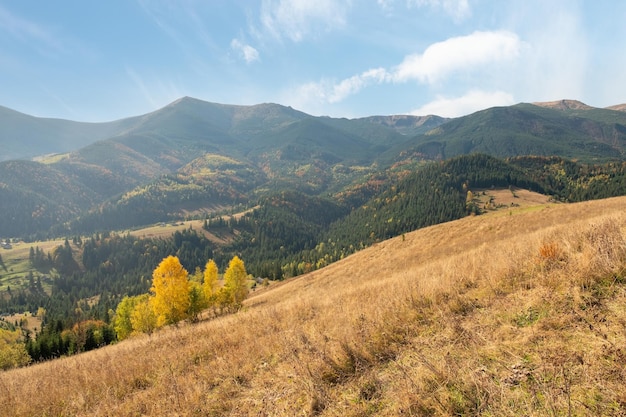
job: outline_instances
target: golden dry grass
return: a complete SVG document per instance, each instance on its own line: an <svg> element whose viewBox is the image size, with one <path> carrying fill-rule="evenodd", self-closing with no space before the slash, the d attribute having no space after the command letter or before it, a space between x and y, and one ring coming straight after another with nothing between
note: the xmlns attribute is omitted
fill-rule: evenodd
<svg viewBox="0 0 626 417"><path fill-rule="evenodd" d="M459 415L508 416L624 415L626 411L626 237L626 197L568 205L543 206L535 210L502 211L430 227L378 244L319 271L253 293L242 312L202 323L164 330L150 337L140 337L91 352L0 374L0 414L8 416L351 416L436 416Z"/></svg>

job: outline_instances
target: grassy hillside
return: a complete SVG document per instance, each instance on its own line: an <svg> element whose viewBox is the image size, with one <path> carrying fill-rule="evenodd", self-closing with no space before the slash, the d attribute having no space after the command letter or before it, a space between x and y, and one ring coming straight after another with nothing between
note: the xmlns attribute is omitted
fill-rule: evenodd
<svg viewBox="0 0 626 417"><path fill-rule="evenodd" d="M270 287L251 296L243 312L194 325L186 325L91 352L0 374L0 414L14 416L51 415L112 416L210 415L341 416L454 415L512 416L577 415L623 415L626 410L626 375L623 370L626 314L626 234L625 197L581 203L515 208L434 226L380 243L321 270Z"/></svg>

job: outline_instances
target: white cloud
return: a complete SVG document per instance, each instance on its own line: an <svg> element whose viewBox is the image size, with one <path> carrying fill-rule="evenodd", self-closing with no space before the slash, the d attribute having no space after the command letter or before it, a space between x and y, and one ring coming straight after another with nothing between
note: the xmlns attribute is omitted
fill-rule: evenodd
<svg viewBox="0 0 626 417"><path fill-rule="evenodd" d="M343 80L337 83L328 79L324 79L318 82L311 82L300 85L286 94L284 101L291 103L292 106L302 109L309 109L314 108L317 110L319 105L326 103L335 104L342 101L348 97L357 93L364 88L373 84L380 84L389 80L389 75L386 70L382 68L369 70Z"/></svg>
<svg viewBox="0 0 626 417"><path fill-rule="evenodd" d="M514 104L514 100L511 94L501 91L488 92L477 90L472 90L462 96L451 98L440 96L435 100L426 104L419 108L411 111L411 114L420 116L433 114L444 117L457 117L469 114L484 109L497 106L506 106Z"/></svg>
<svg viewBox="0 0 626 417"><path fill-rule="evenodd" d="M486 70L491 71L495 64L505 61L510 61L516 58L525 45L514 33L501 31L502 32L475 32L466 36L451 38L445 41L433 44L426 49L423 54L415 54L406 57L402 63L391 70L380 68L371 69L337 82L328 79L324 79L316 83L308 83L298 88L296 94L307 102L316 101L334 104L339 102L369 86L390 83L405 83L413 81L431 85L436 84L458 72L481 72ZM465 98L479 98L475 93Z"/></svg>
<svg viewBox="0 0 626 417"><path fill-rule="evenodd" d="M471 15L471 11L468 0L407 0L408 6L429 7L436 9L442 9L447 14L452 17L454 21L459 22L463 20Z"/></svg>
<svg viewBox="0 0 626 417"><path fill-rule="evenodd" d="M466 36L456 37L430 45L423 53L407 56L401 64L394 69L393 77L396 82L404 82L415 79L421 82L432 84L446 77L455 72L464 71L498 62L511 60L517 57L524 45L515 33L505 31L485 32L478 31Z"/></svg>
<svg viewBox="0 0 626 417"><path fill-rule="evenodd" d="M332 90L328 96L328 103L334 103L339 102L349 96L358 92L363 88L371 84L381 84L390 78L386 70L382 68L372 69L346 79L332 86Z"/></svg>
<svg viewBox="0 0 626 417"><path fill-rule="evenodd" d="M318 0L314 1L308 0L263 0L260 19L265 32L278 39L285 37L295 42L299 42L311 34L316 34L319 30L328 31L345 25L345 16L350 5L350 0Z"/></svg>
<svg viewBox="0 0 626 417"><path fill-rule="evenodd" d="M253 47L249 45L243 43L237 39L233 39L230 44L232 49L236 51L248 64L259 60L259 54L257 50Z"/></svg>

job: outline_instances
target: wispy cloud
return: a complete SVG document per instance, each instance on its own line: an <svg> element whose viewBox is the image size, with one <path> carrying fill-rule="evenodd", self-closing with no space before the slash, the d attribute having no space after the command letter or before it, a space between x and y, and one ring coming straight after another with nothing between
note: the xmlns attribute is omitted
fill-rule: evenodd
<svg viewBox="0 0 626 417"><path fill-rule="evenodd" d="M135 86L138 88L145 100L149 102L151 106L155 108L157 107L157 103L152 94L150 89L146 85L143 79L136 71L131 68L126 67L126 72L128 76L129 76Z"/></svg>
<svg viewBox="0 0 626 417"><path fill-rule="evenodd" d="M518 78L524 80L524 91L519 91L526 100L548 101L561 98L584 97L585 93L585 88L591 77L600 72L605 73L605 70L599 71L602 62L606 62L603 56L601 61L594 62L590 59L593 51L589 46L589 40L584 25L584 18L583 11L573 5L569 7L557 7L553 8L546 6L545 15L538 20L526 25L527 37L533 46L524 55L524 65L516 69ZM606 83L598 79L597 85L603 85ZM533 11L527 11L526 16L530 16Z"/></svg>
<svg viewBox="0 0 626 417"><path fill-rule="evenodd" d="M232 49L238 53L240 57L246 61L249 64L255 61L259 61L260 57L259 56L259 52L253 47L249 45L244 43L237 39L233 39L230 44Z"/></svg>
<svg viewBox="0 0 626 417"><path fill-rule="evenodd" d="M409 7L413 6L422 7L429 7L435 9L440 9L453 18L454 21L459 22L467 18L471 15L471 11L468 0L406 0Z"/></svg>
<svg viewBox="0 0 626 417"><path fill-rule="evenodd" d="M46 86L40 84L40 88L60 106L69 114L75 117L78 116L78 112L76 112L74 108L67 103L62 97L55 93L50 89Z"/></svg>
<svg viewBox="0 0 626 417"><path fill-rule="evenodd" d="M401 7L406 7L407 9L422 8L430 8L431 10L440 11L452 18L455 23L459 23L468 18L472 15L472 13L468 0L377 0L379 7L385 12L389 13L396 9L396 3L401 3Z"/></svg>
<svg viewBox="0 0 626 417"><path fill-rule="evenodd" d="M330 31L344 26L346 22L346 14L350 7L351 0L264 0L261 9L260 21L262 26L262 33L267 34L277 39L286 38L294 42L299 42L311 35L315 36L319 31Z"/></svg>
<svg viewBox="0 0 626 417"><path fill-rule="evenodd" d="M132 68L126 66L126 73L140 93L144 100L149 104L151 108L158 108L175 100L185 95L182 89L177 84L170 80L164 80L160 78L149 77L147 78L141 75Z"/></svg>
<svg viewBox="0 0 626 417"><path fill-rule="evenodd" d="M369 86L390 83L400 84L414 81L429 85L435 85L459 72L467 73L473 71L479 71L500 62L513 60L519 56L520 52L524 47L524 43L513 33L504 31L495 32L475 32L466 36L456 37L430 45L422 54L415 54L407 56L400 64L390 69L380 68L371 69L337 82L325 80L315 83L308 83L300 87L298 91L302 98L310 101L315 100L330 103L337 103Z"/></svg>
<svg viewBox="0 0 626 417"><path fill-rule="evenodd" d="M390 78L386 70L382 68L378 68L376 69L372 69L344 80L337 84L333 85L330 93L328 97L328 103L334 103L339 102L351 95L356 93L367 86L373 84L381 84Z"/></svg>
<svg viewBox="0 0 626 417"><path fill-rule="evenodd" d="M512 95L506 92L500 91L495 91L491 92L478 90L471 90L464 95L459 97L449 97L439 96L434 100L409 113L420 116L433 114L444 117L456 117L472 113L476 111L495 106L506 106L514 104L514 99Z"/></svg>
<svg viewBox="0 0 626 417"><path fill-rule="evenodd" d="M146 0L138 0L138 3L146 15L158 29L175 42L179 49L191 59L198 54L196 47L200 45L211 53L218 53L222 52L223 45L219 45L214 38L209 26L206 22L203 14L208 12L195 6L193 2L167 2L169 1L158 2Z"/></svg>
<svg viewBox="0 0 626 417"><path fill-rule="evenodd" d="M35 22L24 19L12 13L8 10L0 6L0 30L15 39L30 46L42 55L50 55L51 52L62 53L66 52L63 41L57 37L51 30Z"/></svg>

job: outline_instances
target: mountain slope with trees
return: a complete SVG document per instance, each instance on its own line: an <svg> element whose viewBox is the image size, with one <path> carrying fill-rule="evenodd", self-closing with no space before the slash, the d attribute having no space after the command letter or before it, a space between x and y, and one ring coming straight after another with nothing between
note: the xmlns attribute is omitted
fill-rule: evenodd
<svg viewBox="0 0 626 417"><path fill-rule="evenodd" d="M38 415L92 415L105 411L115 415L255 415L271 413L277 416L310 415L372 415L591 415L618 416L625 412L623 358L626 289L626 223L623 211L624 197L582 203L539 206L532 210L512 208L506 215L475 216L422 229L384 242L310 274L253 292L238 314L193 324L183 324L149 336L145 335L59 361L0 373L5 408L15 417Z"/></svg>
<svg viewBox="0 0 626 417"><path fill-rule="evenodd" d="M281 105L229 106L185 98L148 115L126 120L123 131L70 153L35 161L0 161L0 229L3 248L12 246L4 239L20 237L28 242L54 236L66 241L50 250L33 249L30 258L13 259L0 273L0 312L42 311L43 327L29 336L29 351L36 360L52 358L73 351L62 334L99 333L103 343L112 342L112 312L125 296L136 297L149 291L149 277L157 264L167 256L176 256L190 275L212 258L222 270L230 258L241 256L254 278L280 280L320 269L388 239L432 225L490 212L493 206L479 197L485 190L522 188L539 192L561 203L626 195L626 165L621 134L626 113L571 104L547 108L528 104L486 110L463 118L448 120L434 117L382 116L354 120L313 117ZM135 237L125 230L184 219L199 219L205 226L181 230L168 237Z"/></svg>
<svg viewBox="0 0 626 417"><path fill-rule="evenodd" d="M0 217L0 229L14 237L64 232L74 216L81 232L116 226L108 221L88 224L94 213L114 212L117 217L128 214L128 194L135 196L147 188L165 189L162 201L151 200L155 208L144 222L162 221L185 216L196 209L212 212L213 208L248 202L250 207L261 197L285 190L296 190L312 196L338 195L366 186L373 176L392 177L400 172L408 172L428 160L441 160L460 155L479 152L499 157L512 157L525 155L556 156L590 163L623 162L626 145L626 112L572 104L543 106L527 104L488 109L458 119L445 119L434 116L375 116L352 120L311 116L288 107L272 104L245 106L216 104L186 97L152 113L115 122L70 128L74 122L39 119L7 111L0 114L11 123L0 124L0 142L12 142L16 128L26 135L23 144L38 140L41 128L50 132L49 144L58 143L62 152L62 143L89 143L84 147L42 159L40 168L32 165L27 169L9 165L0 168L0 185L11 192L2 203L6 211L18 213L19 219ZM224 173L213 186L189 172L206 154L227 159L253 173L254 181L231 170ZM209 198L201 199L171 192L158 182L172 183L172 179L206 191ZM42 204L41 189L54 190L65 185L72 193L48 192L46 204ZM189 211L174 199L178 198L191 204ZM52 175L39 175L48 168ZM75 135L64 142L63 135ZM40 214L28 221L31 213Z"/></svg>
<svg viewBox="0 0 626 417"><path fill-rule="evenodd" d="M497 157L509 157L521 155L559 156L589 162L594 161L623 160L626 150L626 114L617 111L591 108L562 110L527 104L519 104L514 106L492 108L452 120L424 134L414 138L411 152L431 158L443 159L474 152L486 153Z"/></svg>

